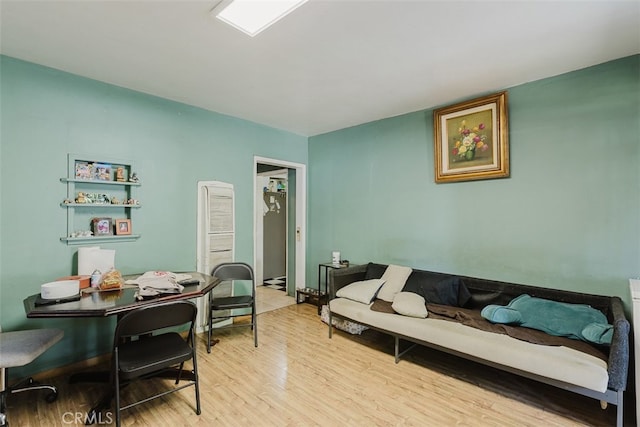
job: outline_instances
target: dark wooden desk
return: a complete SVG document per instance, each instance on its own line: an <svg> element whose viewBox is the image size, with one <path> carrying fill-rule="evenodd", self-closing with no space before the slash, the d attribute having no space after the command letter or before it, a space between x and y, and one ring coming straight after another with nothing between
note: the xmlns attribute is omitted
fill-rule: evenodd
<svg viewBox="0 0 640 427"><path fill-rule="evenodd" d="M168 294L139 301L135 297L137 286L111 291L90 291L82 293L80 300L70 302L41 306L36 306L35 301L39 294L28 297L23 301L28 318L58 318L81 317L105 317L113 315L121 316L132 310L140 307L164 302L189 299L204 296L220 283L220 279L205 274L194 272L188 272L193 278L199 280L198 284L185 286L181 294ZM96 372L84 372L71 375L68 383L89 382L108 382L110 373L106 370ZM113 391L109 388L100 400L87 414L87 424L91 424L97 420L96 414L109 407L113 396ZM189 371L183 371L181 377L188 380L193 374ZM124 276L124 280L136 279L140 274Z"/></svg>
<svg viewBox="0 0 640 427"><path fill-rule="evenodd" d="M126 287L120 290L106 291L91 291L82 293L80 300L71 302L40 306L34 305L38 294L27 297L24 301L25 312L28 318L85 317L105 317L113 315L121 315L139 307L168 301L189 299L204 296L220 283L219 279L205 274L194 272L188 272L193 278L199 280L199 284L185 286L181 294L169 294L139 301L134 298L138 287ZM124 276L125 280L137 278L140 274Z"/></svg>

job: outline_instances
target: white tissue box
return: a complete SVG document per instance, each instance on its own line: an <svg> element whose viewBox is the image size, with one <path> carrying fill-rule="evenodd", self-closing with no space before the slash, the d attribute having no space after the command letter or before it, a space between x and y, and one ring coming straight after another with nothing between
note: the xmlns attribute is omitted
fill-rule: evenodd
<svg viewBox="0 0 640 427"><path fill-rule="evenodd" d="M63 281L58 281L46 283L41 285L41 298L46 299L59 299L71 297L79 294L80 287L79 280L61 280Z"/></svg>

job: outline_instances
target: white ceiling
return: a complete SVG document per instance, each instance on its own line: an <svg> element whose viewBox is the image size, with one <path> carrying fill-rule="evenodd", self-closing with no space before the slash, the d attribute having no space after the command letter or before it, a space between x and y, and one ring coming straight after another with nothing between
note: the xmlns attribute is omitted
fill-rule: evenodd
<svg viewBox="0 0 640 427"><path fill-rule="evenodd" d="M200 1L91 1L4 1L0 1L0 45L2 54L303 135L311 136L383 118L443 105L630 55L640 53L640 1L497 1L311 0L253 39L210 16L209 12L220 0Z"/></svg>

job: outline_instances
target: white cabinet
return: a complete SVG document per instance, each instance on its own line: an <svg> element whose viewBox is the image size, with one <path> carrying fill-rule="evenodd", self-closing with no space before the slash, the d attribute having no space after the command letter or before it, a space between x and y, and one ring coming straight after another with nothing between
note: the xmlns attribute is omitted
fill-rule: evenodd
<svg viewBox="0 0 640 427"><path fill-rule="evenodd" d="M203 181L198 183L197 251L197 271L209 275L215 266L221 263L234 261L235 219L234 188L232 184L216 181ZM208 310L206 298L200 298L198 312L200 313L197 326L197 331L203 331L208 321ZM212 292L214 297L232 296L233 292L232 282L226 281L215 287Z"/></svg>
<svg viewBox="0 0 640 427"><path fill-rule="evenodd" d="M68 154L67 176L60 180L67 186L66 197L60 204L67 212L67 225L66 236L59 238L68 245L114 241L131 241L140 238L140 234L135 234L135 225L132 212L142 207L135 190L141 185L135 174L132 162L123 160L106 158L95 158L73 154Z"/></svg>

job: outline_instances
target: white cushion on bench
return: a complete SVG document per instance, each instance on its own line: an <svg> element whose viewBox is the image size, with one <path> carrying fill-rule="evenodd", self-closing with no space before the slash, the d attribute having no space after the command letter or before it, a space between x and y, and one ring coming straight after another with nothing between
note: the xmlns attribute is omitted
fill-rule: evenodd
<svg viewBox="0 0 640 427"><path fill-rule="evenodd" d="M333 313L344 316L353 320L391 333L410 337L505 366L600 392L606 392L608 383L607 363L596 357L567 347L538 345L503 335L484 331L454 322L429 318L421 319L369 310L370 306L342 298L338 298L330 301L330 308Z"/></svg>

